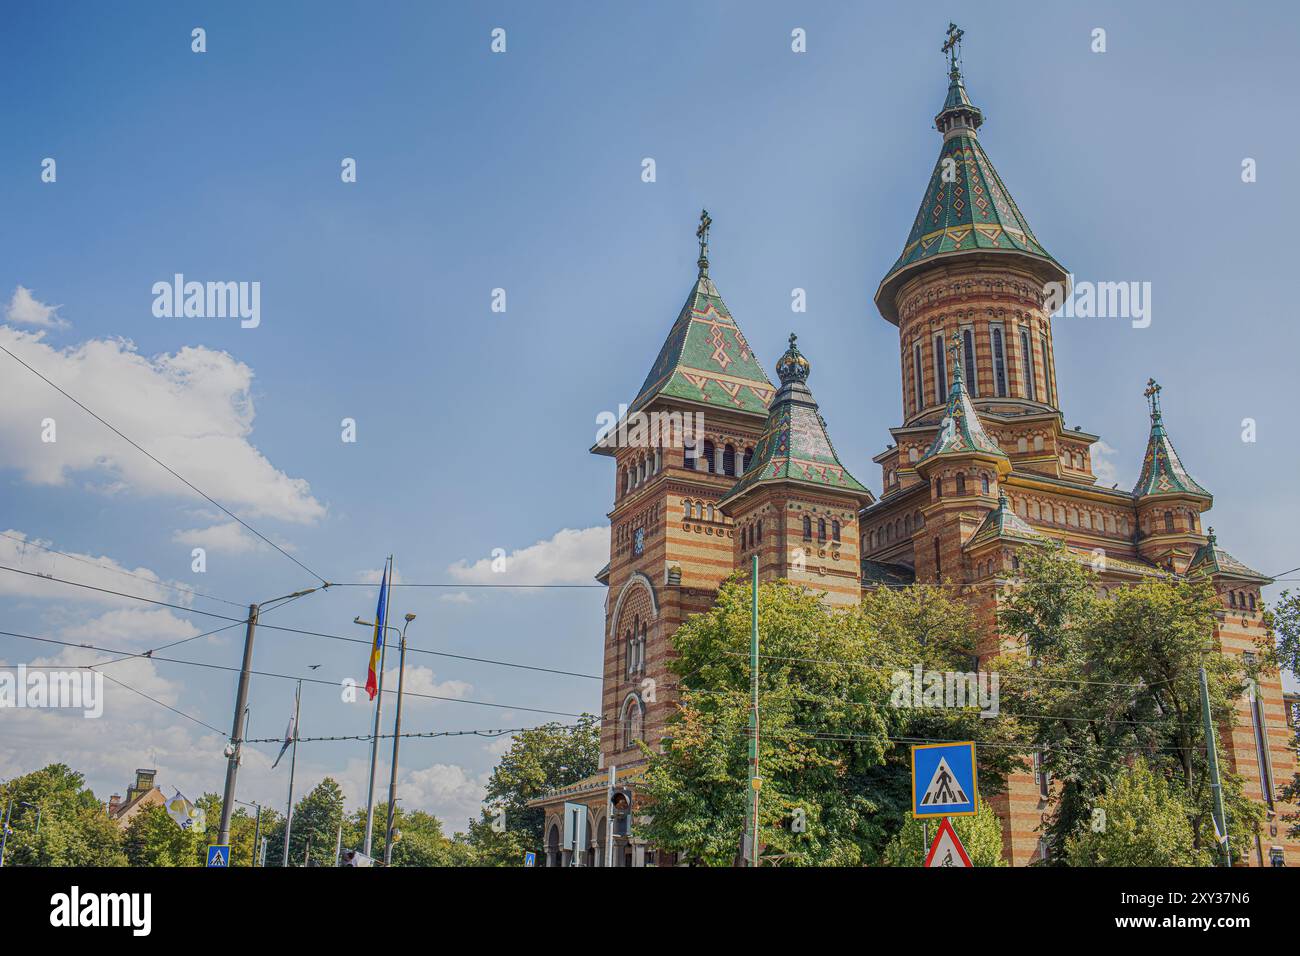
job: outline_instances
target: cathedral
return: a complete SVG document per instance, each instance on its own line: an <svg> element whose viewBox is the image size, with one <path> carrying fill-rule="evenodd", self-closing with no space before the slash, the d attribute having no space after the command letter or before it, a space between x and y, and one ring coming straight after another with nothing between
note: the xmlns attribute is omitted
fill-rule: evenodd
<svg viewBox="0 0 1300 956"><path fill-rule="evenodd" d="M1149 437L1139 479L1131 491L1098 485L1091 459L1098 436L1067 426L1058 399L1049 289L1066 287L1069 273L1040 243L985 152L979 134L984 118L967 93L952 37L947 95L934 123L943 143L903 250L879 283L874 306L898 331L902 419L874 461L881 468L879 497L846 470L836 452L809 384L813 365L792 334L772 384L709 275L707 212L700 217L698 275L649 372L621 421L590 450L615 463L610 560L597 576L606 587L600 774L533 801L545 811L545 865L673 865L676 861L636 837L636 780L645 765L640 745L656 750L675 705L670 659L673 631L691 615L709 610L721 581L756 558L760 582L783 579L820 593L831 606L855 604L867 588L925 583L949 586L969 605L980 627L982 661L1007 646L997 627L997 607L1018 568L1020 549L1053 540L1097 572L1102 591L1153 576L1209 578L1223 604L1213 636L1224 654L1249 655L1263 632L1260 588L1272 581L1227 553L1202 518L1214 501L1177 455L1160 407L1161 386L1149 380L1145 390ZM1275 674L1239 703L1238 724L1223 742L1228 764L1269 817L1243 857L1249 865L1300 864L1300 844L1287 840L1276 793L1296 769L1280 676ZM1011 865L1032 865L1047 853L1038 831L1052 790L1046 775L1025 772L989 801L1003 824L1005 852ZM610 786L627 811L610 820Z"/></svg>

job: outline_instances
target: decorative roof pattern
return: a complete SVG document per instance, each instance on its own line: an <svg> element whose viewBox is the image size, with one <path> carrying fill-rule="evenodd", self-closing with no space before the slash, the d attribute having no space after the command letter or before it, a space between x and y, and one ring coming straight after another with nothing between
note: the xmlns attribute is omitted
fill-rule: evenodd
<svg viewBox="0 0 1300 956"><path fill-rule="evenodd" d="M938 432L926 453L917 461L918 465L932 458L947 455L969 455L973 453L982 453L995 456L1009 462L1006 455L986 433L964 387L963 368L960 353L960 343L955 332L952 344L948 350L953 370L953 377L949 392L946 411Z"/></svg>
<svg viewBox="0 0 1300 956"><path fill-rule="evenodd" d="M826 431L825 423L810 390L805 383L810 370L808 360L796 349L796 336L791 334L788 350L776 365L783 384L770 405L766 425L757 445L751 466L720 502L725 505L760 484L779 482L795 482L831 490L849 492L873 501L870 492L852 476L840 462Z"/></svg>
<svg viewBox="0 0 1300 956"><path fill-rule="evenodd" d="M702 403L732 410L765 414L775 390L708 275L707 238L711 220L705 211L701 217L699 271L697 280L630 408L634 412L660 396Z"/></svg>
<svg viewBox="0 0 1300 956"><path fill-rule="evenodd" d="M1008 497L1004 493L999 496L999 506L987 515L984 521L963 547L970 550L992 540L1008 539L1031 542L1041 542L1045 540L1045 536L1036 531L1010 508Z"/></svg>
<svg viewBox="0 0 1300 956"><path fill-rule="evenodd" d="M1220 575L1237 578L1241 578L1270 583L1272 579L1256 571L1217 546L1217 539L1213 528L1209 528L1207 543L1198 549L1188 566L1186 573L1188 577L1204 575Z"/></svg>
<svg viewBox="0 0 1300 956"><path fill-rule="evenodd" d="M1183 465L1170 440L1163 424L1159 395L1162 388L1153 379L1149 379L1145 395L1148 399L1151 419L1151 430L1140 476L1133 490L1134 498L1140 498L1157 495L1187 494L1211 498L1211 493L1193 479Z"/></svg>
<svg viewBox="0 0 1300 956"><path fill-rule="evenodd" d="M929 261L952 254L979 252L1005 253L1028 257L1046 275L1064 282L1068 273L1043 247L980 144L977 131L983 120L982 113L969 99L955 55L951 62L950 81L945 103L934 123L945 139L902 252L881 283L874 300L885 316L895 322L893 295L904 274Z"/></svg>

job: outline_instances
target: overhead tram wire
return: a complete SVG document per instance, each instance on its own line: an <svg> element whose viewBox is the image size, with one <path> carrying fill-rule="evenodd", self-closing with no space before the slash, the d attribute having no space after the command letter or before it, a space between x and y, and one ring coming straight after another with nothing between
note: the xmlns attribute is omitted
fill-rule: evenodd
<svg viewBox="0 0 1300 956"><path fill-rule="evenodd" d="M4 636L68 647L95 650L105 653L145 658L155 661L229 672L239 673L242 668L211 663L163 657L142 653L136 653L85 643L66 641L4 630L0 630L0 636ZM495 708L506 711L521 711L566 717L583 717L582 713L566 712L499 702L475 700L423 693L407 690L402 693L406 697L436 700L452 703ZM256 670L248 670L250 675L261 676L326 686L336 689L343 685L341 681ZM397 690L386 688L381 693L396 694Z"/></svg>
<svg viewBox="0 0 1300 956"><path fill-rule="evenodd" d="M6 566L0 564L0 571L7 571L143 602L187 612L199 614L236 624L245 624L248 617L238 618L194 608L190 608L150 598ZM603 680L600 676L515 662L458 654L408 646L408 653L417 653L544 673L598 680ZM258 627L274 630L370 646L371 640L263 623L259 620ZM286 605L281 604L267 610L273 610ZM197 635L193 640L205 635Z"/></svg>
<svg viewBox="0 0 1300 956"><path fill-rule="evenodd" d="M244 609L244 604L211 595L185 586L148 578L125 569L109 567L76 555L70 554L41 544L35 540L19 537L8 532L0 532L0 537L5 537L18 542L23 546L31 546L101 570L119 574L143 581L152 585L222 603Z"/></svg>
<svg viewBox="0 0 1300 956"><path fill-rule="evenodd" d="M185 485L267 544L324 584L329 585L328 580L284 549L225 506L181 475L156 456L144 448L46 376L0 344L0 350L58 392Z"/></svg>

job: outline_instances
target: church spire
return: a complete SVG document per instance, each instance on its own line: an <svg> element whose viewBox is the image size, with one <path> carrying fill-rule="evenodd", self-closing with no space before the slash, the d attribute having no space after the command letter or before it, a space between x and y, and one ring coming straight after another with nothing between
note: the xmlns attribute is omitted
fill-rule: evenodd
<svg viewBox="0 0 1300 956"><path fill-rule="evenodd" d="M830 440L817 403L806 383L812 366L796 345L796 335L789 336L789 346L776 366L781 385L772 401L763 433L756 448L752 463L719 503L724 509L755 488L778 483L791 484L827 491L841 491L857 497L863 505L875 500L870 492L853 477L841 463Z"/></svg>
<svg viewBox="0 0 1300 956"><path fill-rule="evenodd" d="M696 231L696 235L699 243L699 257L697 261L700 277L708 276L709 261L708 256L708 247L709 229L712 223L711 218L705 209L701 209L700 223Z"/></svg>
<svg viewBox="0 0 1300 956"><path fill-rule="evenodd" d="M1210 493L1192 478L1181 462L1165 429L1160 402L1161 386L1151 377L1144 392L1149 407L1150 423L1150 433L1141 473L1133 492L1135 498L1168 494L1188 494L1210 498Z"/></svg>
<svg viewBox="0 0 1300 956"><path fill-rule="evenodd" d="M960 337L955 331L947 351L953 371L945 414L935 438L930 447L918 462L918 466L939 456L970 455L993 457L1010 469L1009 459L986 433L971 402L964 383Z"/></svg>
<svg viewBox="0 0 1300 956"><path fill-rule="evenodd" d="M936 128L946 136L952 130L965 130L973 135L983 123L983 114L971 101L965 89L960 64L960 45L964 32L951 22L948 28L947 38L941 50L949 55L949 87L943 108L935 119Z"/></svg>
<svg viewBox="0 0 1300 956"><path fill-rule="evenodd" d="M1066 282L1067 272L1039 242L984 150L976 133L983 122L983 114L971 101L965 89L960 57L961 31L952 23L942 49L948 56L949 89L942 109L935 118L935 125L945 139L903 250L879 286L874 301L885 319L898 324L897 294L904 284L932 262L957 256L1007 257L1046 281Z"/></svg>

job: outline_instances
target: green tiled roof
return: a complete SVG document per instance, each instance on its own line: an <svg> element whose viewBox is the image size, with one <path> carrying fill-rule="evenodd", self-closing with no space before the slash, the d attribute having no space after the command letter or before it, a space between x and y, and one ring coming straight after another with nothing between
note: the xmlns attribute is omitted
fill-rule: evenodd
<svg viewBox="0 0 1300 956"><path fill-rule="evenodd" d="M1006 494L1000 494L998 507L987 515L984 521L964 546L967 550L976 547L988 541L999 539L1008 539L1032 542L1043 542L1044 536L1033 529L1010 508Z"/></svg>
<svg viewBox="0 0 1300 956"><path fill-rule="evenodd" d="M901 587L913 584L915 580L915 573L913 569L901 564L875 561L863 558L860 563L862 585L866 587L876 586Z"/></svg>
<svg viewBox="0 0 1300 956"><path fill-rule="evenodd" d="M681 399L738 411L765 414L775 390L735 322L707 272L707 261L703 259L701 272L640 390L629 408L634 412L660 396Z"/></svg>
<svg viewBox="0 0 1300 956"><path fill-rule="evenodd" d="M873 500L870 492L854 478L840 462L828 436L816 402L806 384L811 365L795 346L795 335L790 335L790 348L778 363L777 369L782 385L771 404L763 433L757 445L751 466L720 502L725 505L762 483L791 482L855 494L867 502Z"/></svg>
<svg viewBox="0 0 1300 956"><path fill-rule="evenodd" d="M1006 455L986 433L964 387L962 363L959 352L953 362L953 377L949 392L946 411L938 432L926 453L918 460L917 465L934 458L949 455L968 455L980 452L1008 460Z"/></svg>
<svg viewBox="0 0 1300 956"><path fill-rule="evenodd" d="M1187 569L1186 576L1217 575L1267 582L1273 580L1250 568L1219 547L1213 528L1209 528L1207 543L1198 549Z"/></svg>
<svg viewBox="0 0 1300 956"><path fill-rule="evenodd" d="M1043 277L1065 281L1067 272L1041 245L978 140L977 129L982 122L982 113L972 105L958 71L953 69L944 108L936 118L938 129L947 131L915 219L900 256L880 284L874 301L885 316L896 322L894 296L906 275L924 263L951 255L976 252L1002 253L1026 258Z"/></svg>
<svg viewBox="0 0 1300 956"><path fill-rule="evenodd" d="M1156 495L1183 494L1212 497L1210 493L1192 478L1183 465L1164 427L1159 397L1160 387L1154 380L1149 380L1146 395L1150 404L1151 430L1140 476L1133 490L1133 495L1137 498Z"/></svg>

